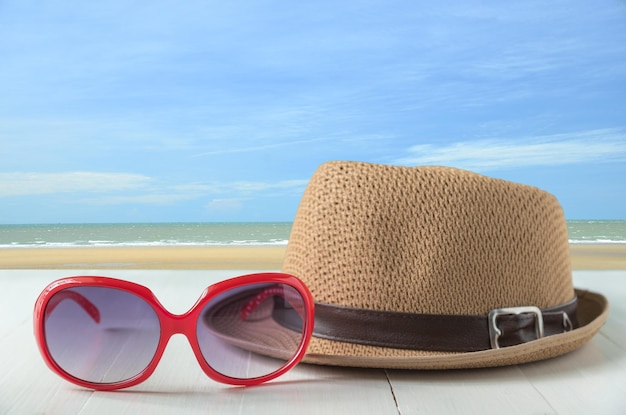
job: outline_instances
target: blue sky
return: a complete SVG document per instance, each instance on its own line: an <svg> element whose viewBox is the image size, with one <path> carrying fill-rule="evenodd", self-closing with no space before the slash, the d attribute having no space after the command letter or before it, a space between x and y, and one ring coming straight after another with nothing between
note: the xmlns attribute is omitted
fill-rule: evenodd
<svg viewBox="0 0 626 415"><path fill-rule="evenodd" d="M626 2L618 0L580 1L376 1L132 2L112 0L105 2L0 2L0 223L227 221L292 221L306 183L318 165L329 160L353 160L409 166L431 164L458 167L543 188L559 197L568 219L626 219Z"/></svg>

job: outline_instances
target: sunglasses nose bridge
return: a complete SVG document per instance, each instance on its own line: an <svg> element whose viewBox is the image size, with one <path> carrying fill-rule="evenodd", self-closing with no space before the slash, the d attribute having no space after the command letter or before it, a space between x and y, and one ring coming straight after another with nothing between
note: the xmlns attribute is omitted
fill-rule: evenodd
<svg viewBox="0 0 626 415"><path fill-rule="evenodd" d="M182 334L190 340L195 336L196 324L194 316L189 312L182 314L173 314L168 312L166 318L162 320L162 328L163 332L162 335L168 338L176 334Z"/></svg>

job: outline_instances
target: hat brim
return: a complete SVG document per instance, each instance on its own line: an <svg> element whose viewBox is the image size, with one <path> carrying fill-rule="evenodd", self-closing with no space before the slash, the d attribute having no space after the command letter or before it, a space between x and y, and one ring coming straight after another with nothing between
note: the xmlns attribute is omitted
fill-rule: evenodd
<svg viewBox="0 0 626 415"><path fill-rule="evenodd" d="M246 320L241 317L242 310L253 297L258 293L258 289L240 290L238 296L227 297L214 303L211 308L207 309L202 316L204 329L226 344L254 353L284 360L290 359L298 349L303 339L303 333L288 329L276 322L273 317L273 311L274 305L272 301L267 301L256 306L254 311Z"/></svg>
<svg viewBox="0 0 626 415"><path fill-rule="evenodd" d="M313 336L302 362L323 365L374 368L437 370L491 367L513 365L542 360L561 355L577 349L590 340L599 330L606 321L609 311L608 301L601 294L577 289L579 327L571 331L549 336L519 345L474 352L439 352L399 349L363 345L324 339ZM291 343L297 340L299 333L293 332L295 337L286 336L285 328L268 316L251 324L234 317L241 308L241 303L231 303L232 311L227 311L233 318L219 327L212 326L214 333L226 342L251 352L277 358L287 358L284 351L289 348L284 342Z"/></svg>
<svg viewBox="0 0 626 415"><path fill-rule="evenodd" d="M326 365L375 368L437 370L492 367L519 364L551 358L576 350L591 339L600 329L607 319L609 311L608 301L600 294L584 290L575 289L578 300L578 313L579 327L571 331L549 336L519 345L474 352L436 352L388 348L346 343L313 337L303 361L307 363Z"/></svg>

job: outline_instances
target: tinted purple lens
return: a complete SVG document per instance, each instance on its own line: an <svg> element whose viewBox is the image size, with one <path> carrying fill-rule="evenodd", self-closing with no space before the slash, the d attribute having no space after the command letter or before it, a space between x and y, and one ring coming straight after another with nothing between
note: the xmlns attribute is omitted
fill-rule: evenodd
<svg viewBox="0 0 626 415"><path fill-rule="evenodd" d="M252 284L230 290L211 300L203 309L197 324L197 335L200 349L206 362L215 370L228 377L240 379L250 379L268 375L280 369L295 356L303 340L303 322L306 318L304 301L298 291L290 286L282 284Z"/></svg>
<svg viewBox="0 0 626 415"><path fill-rule="evenodd" d="M109 288L87 286L65 289L55 294L48 302L45 313L44 330L47 347L52 359L68 374L82 380L95 383L115 383L135 377L147 367L154 356L160 337L160 325L158 317L149 304L135 295L121 290Z"/></svg>

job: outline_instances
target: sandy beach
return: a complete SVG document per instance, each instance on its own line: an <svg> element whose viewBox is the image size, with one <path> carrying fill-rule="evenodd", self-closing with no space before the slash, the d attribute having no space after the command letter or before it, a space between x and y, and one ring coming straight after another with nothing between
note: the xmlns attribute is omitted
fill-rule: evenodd
<svg viewBox="0 0 626 415"><path fill-rule="evenodd" d="M575 244L570 246L572 268L578 270L626 270L626 244Z"/></svg>
<svg viewBox="0 0 626 415"><path fill-rule="evenodd" d="M0 249L0 269L190 269L216 269L261 270L280 269L285 251L285 246L215 246L205 247L197 246L191 247L169 246L167 247L125 247L15 248Z"/></svg>
<svg viewBox="0 0 626 415"><path fill-rule="evenodd" d="M282 246L199 246L190 247L171 246L167 247L105 247L65 248L12 248L0 249L0 269L191 269L240 269L261 270L280 269L286 248ZM626 269L626 244L576 244L571 246L572 269L580 270L597 270Z"/></svg>

